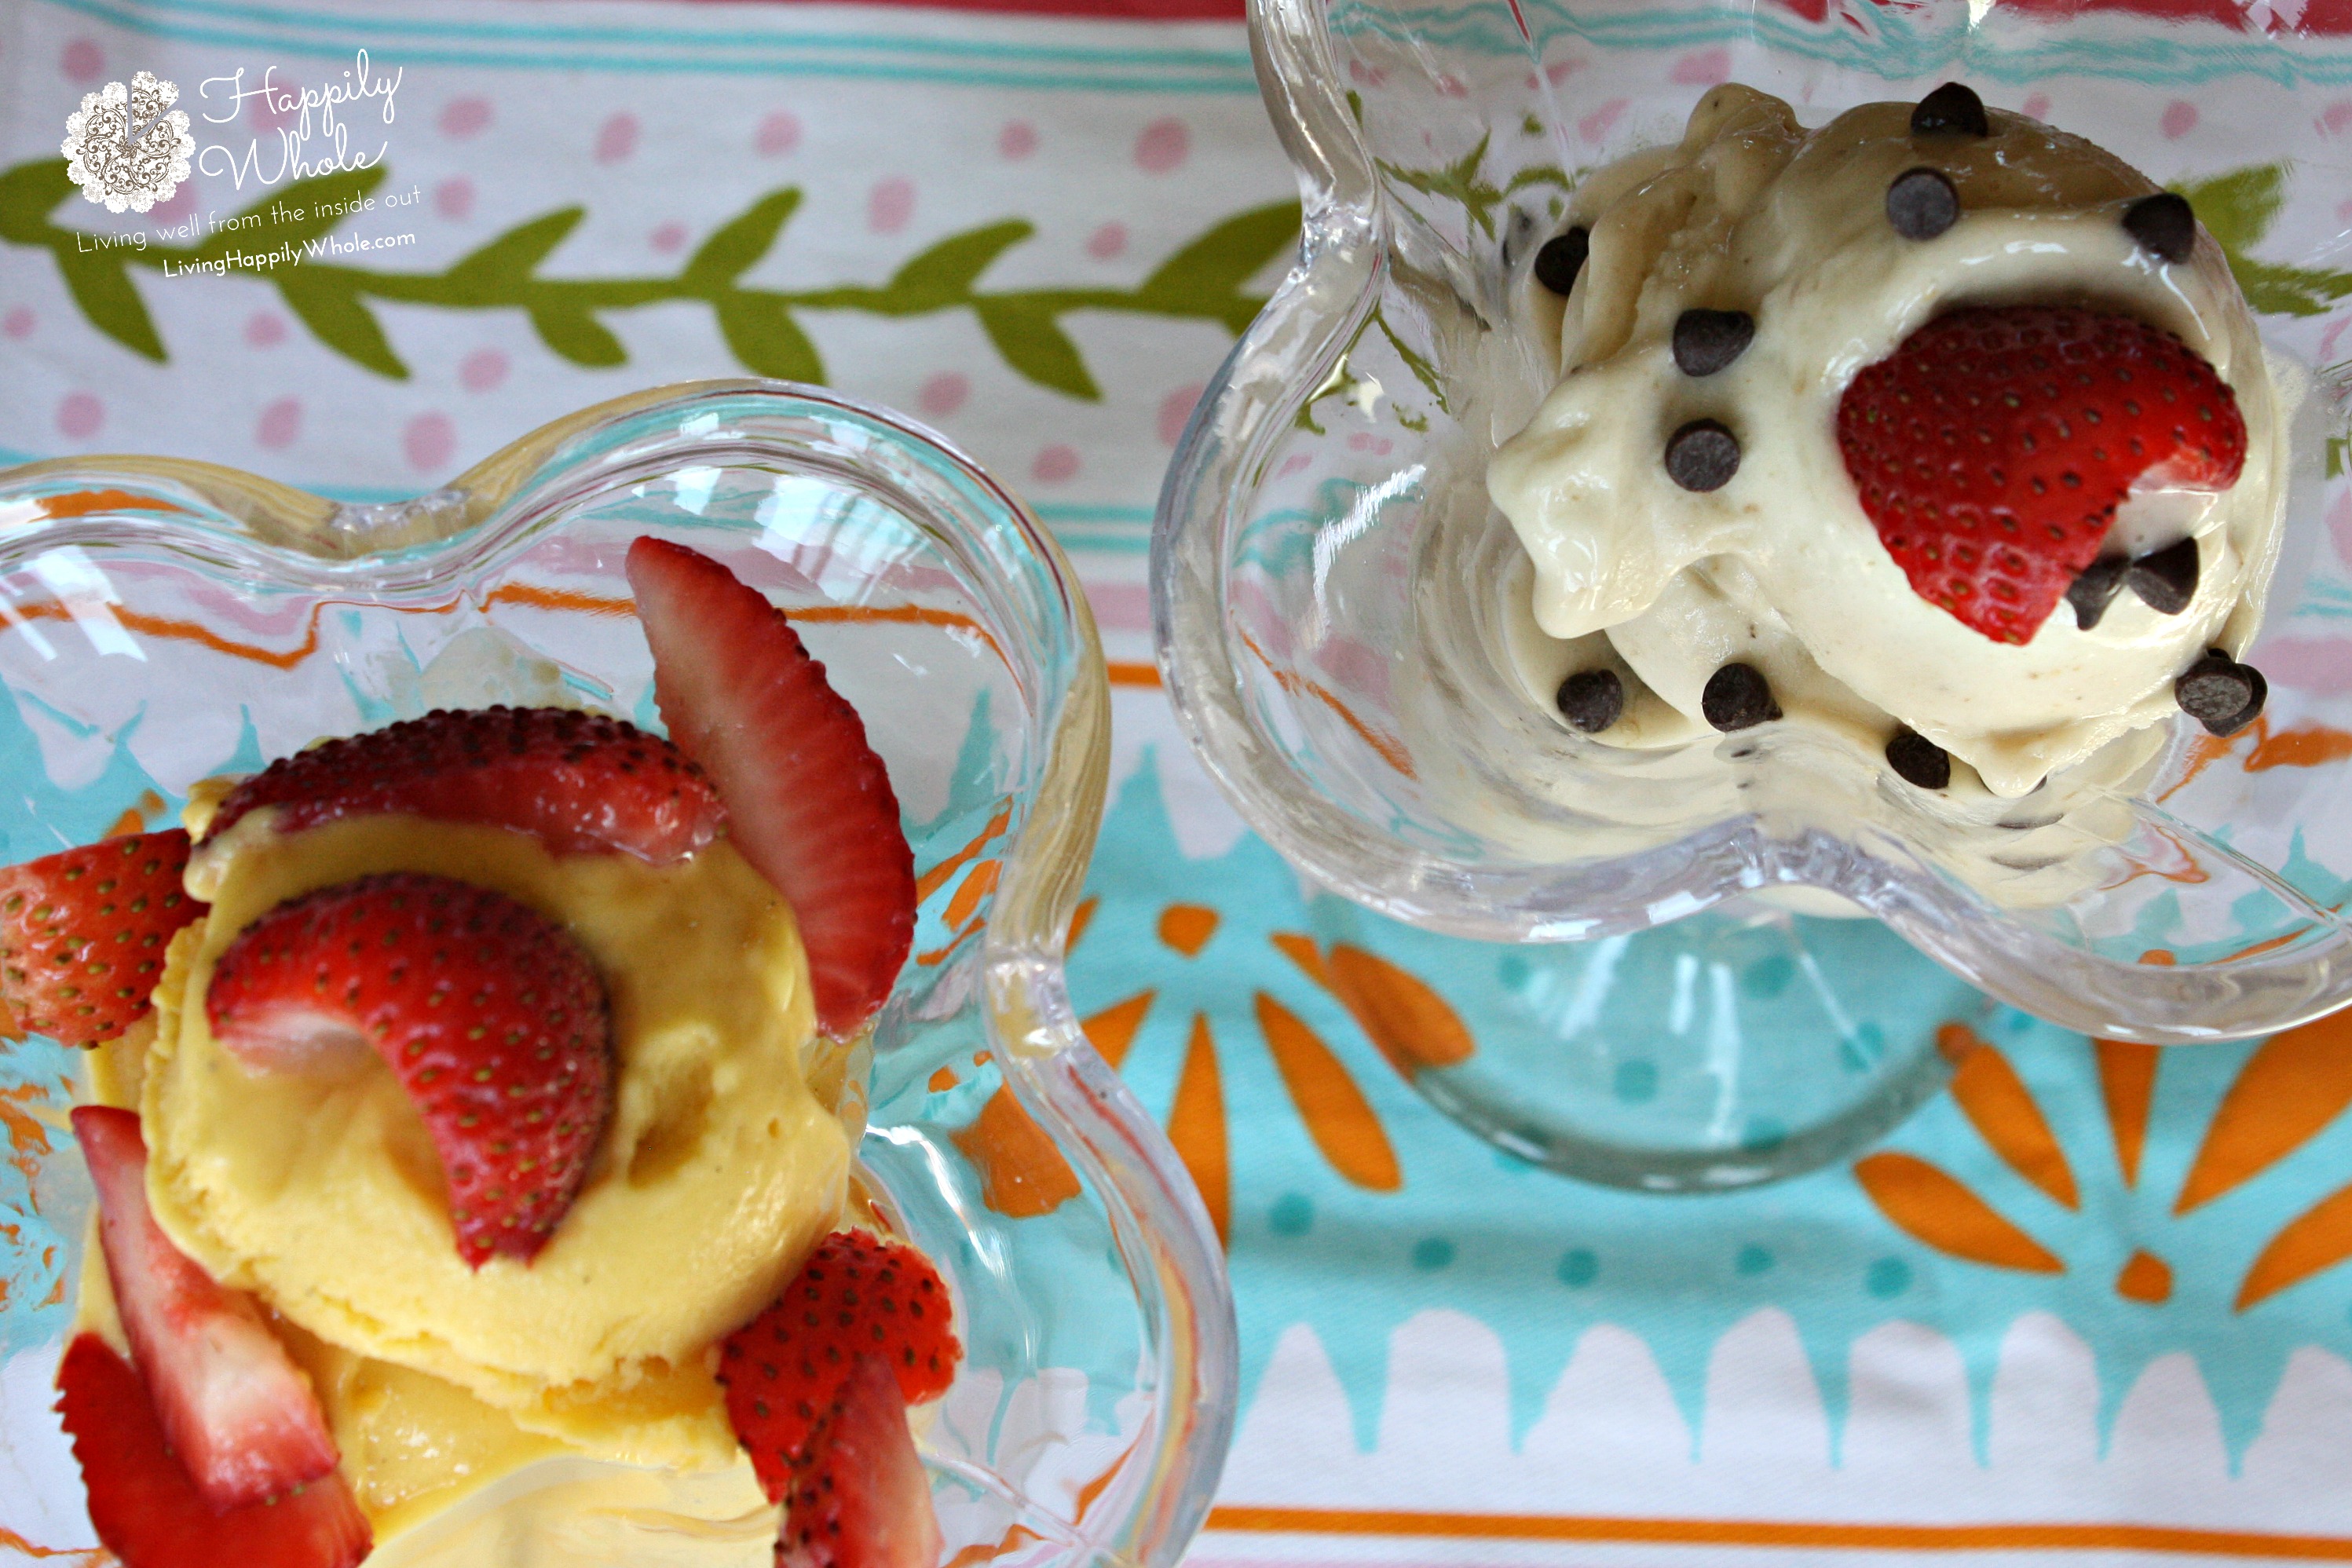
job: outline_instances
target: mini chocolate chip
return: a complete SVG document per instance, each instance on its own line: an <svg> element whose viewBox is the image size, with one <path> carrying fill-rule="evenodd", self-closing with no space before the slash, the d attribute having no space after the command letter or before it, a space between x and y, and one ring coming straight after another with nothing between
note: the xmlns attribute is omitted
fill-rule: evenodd
<svg viewBox="0 0 2352 1568"><path fill-rule="evenodd" d="M1920 167L1907 171L1891 183L1885 203L1889 222L1902 237L1922 241L1935 238L1951 228L1960 215L1958 192L1948 178L1934 169Z"/></svg>
<svg viewBox="0 0 2352 1568"><path fill-rule="evenodd" d="M2189 202L2176 193L2164 192L2137 200L2124 211L2122 225L2141 248L2168 264L2187 261L2194 247L2196 223Z"/></svg>
<svg viewBox="0 0 2352 1568"><path fill-rule="evenodd" d="M2113 600L2121 590L2131 567L2129 558L2120 555L2101 556L2084 568L2067 590L2065 597L2074 612L2078 628L2085 632L2097 626Z"/></svg>
<svg viewBox="0 0 2352 1568"><path fill-rule="evenodd" d="M1536 254L1532 270L1538 282L1549 291L1564 298L1570 293L1588 258L1590 250L1590 231L1581 225L1573 227L1545 243Z"/></svg>
<svg viewBox="0 0 2352 1568"><path fill-rule="evenodd" d="M2132 562L2125 580L2133 591L2152 609L2163 615L2178 615L2189 606L2197 590L2200 568L2199 547L2194 538L2187 538L2168 548L2141 557Z"/></svg>
<svg viewBox="0 0 2352 1568"><path fill-rule="evenodd" d="M1951 768L1948 752L1906 727L1899 730L1887 743L1884 752L1890 766L1904 779L1921 789L1942 790L1950 783Z"/></svg>
<svg viewBox="0 0 2352 1568"><path fill-rule="evenodd" d="M1680 487L1696 492L1712 492L1729 481L1738 469L1741 455L1738 441L1726 425L1709 418L1685 423L1672 434L1665 446L1664 462L1668 474Z"/></svg>
<svg viewBox="0 0 2352 1568"><path fill-rule="evenodd" d="M1713 375L1738 360L1754 337L1754 320L1747 312L1694 308L1678 315L1672 334L1672 353L1679 371L1694 378Z"/></svg>
<svg viewBox="0 0 2352 1568"><path fill-rule="evenodd" d="M1702 715L1717 730L1727 733L1742 730L1783 716L1762 674L1748 664L1733 663L1723 665L1711 675L1702 694Z"/></svg>
<svg viewBox="0 0 2352 1568"><path fill-rule="evenodd" d="M2258 671L2239 663L2221 649L2210 649L2175 682L2176 699L2180 708L2218 737L2231 736L2252 722L2261 712L2267 695L2267 683Z"/></svg>
<svg viewBox="0 0 2352 1568"><path fill-rule="evenodd" d="M1982 138L1991 133L1983 101L1974 90L1958 82L1948 82L1933 90L1915 106L1909 123L1912 135L1958 134Z"/></svg>
<svg viewBox="0 0 2352 1568"><path fill-rule="evenodd" d="M1625 703L1622 680L1612 669L1598 668L1572 673L1561 685L1557 695L1557 706L1570 725L1581 732L1595 733L1607 729L1621 718Z"/></svg>

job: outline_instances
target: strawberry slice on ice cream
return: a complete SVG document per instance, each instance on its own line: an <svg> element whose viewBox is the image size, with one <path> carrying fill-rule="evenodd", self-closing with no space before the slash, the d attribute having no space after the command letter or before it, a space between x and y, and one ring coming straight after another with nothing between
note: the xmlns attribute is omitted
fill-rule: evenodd
<svg viewBox="0 0 2352 1568"><path fill-rule="evenodd" d="M331 1473L339 1457L310 1385L267 1326L251 1297L221 1286L173 1243L151 1214L145 1193L146 1151L136 1114L125 1109L77 1107L71 1119L98 1192L100 1241L121 1322L159 1433L205 1508L227 1511L265 1502Z"/></svg>
<svg viewBox="0 0 2352 1568"><path fill-rule="evenodd" d="M775 1560L780 1568L935 1568L943 1542L897 1382L883 1357L868 1354L856 1357L812 1436L807 1460L795 1473Z"/></svg>
<svg viewBox="0 0 2352 1568"><path fill-rule="evenodd" d="M355 1568L372 1551L372 1531L346 1483L334 1472L266 1500L215 1510L183 1468L138 1373L96 1334L83 1333L69 1345L60 1367L58 1410L82 1470L90 1518L101 1542L127 1568Z"/></svg>
<svg viewBox="0 0 2352 1568"><path fill-rule="evenodd" d="M472 1268L499 1255L528 1262L546 1243L578 1192L610 1112L612 1063L606 1001L601 979L582 946L553 921L500 894L440 876L390 873L332 886L281 904L242 930L219 958L205 999L212 1031L231 1054L257 1070L299 1069L320 1053L373 1048L396 1075L421 1114L444 1166L457 1249Z"/></svg>
<svg viewBox="0 0 2352 1568"><path fill-rule="evenodd" d="M789 901L801 927L820 1029L837 1037L856 1032L884 1002L911 946L916 900L911 855L886 767L869 745L860 716L830 685L782 612L715 560L675 543L646 536L631 545L626 568L655 661L656 701L674 741L707 771L725 804L734 847Z"/></svg>
<svg viewBox="0 0 2352 1568"><path fill-rule="evenodd" d="M70 1044L89 1046L114 1037L147 1012L169 938L205 908L183 891L182 879L191 849L187 833L175 830L107 840L0 870L0 996L18 1025Z"/></svg>
<svg viewBox="0 0 2352 1568"><path fill-rule="evenodd" d="M2013 306L1959 308L1927 323L1886 358L1860 371L1841 398L1837 419L1839 447L1865 513L1916 592L1996 643L2027 643L2081 573L2099 558L2117 507L2143 477L2183 489L2221 491L2236 483L2246 456L2247 431L2233 393L2211 366L2172 335L2129 316L2076 307Z"/></svg>

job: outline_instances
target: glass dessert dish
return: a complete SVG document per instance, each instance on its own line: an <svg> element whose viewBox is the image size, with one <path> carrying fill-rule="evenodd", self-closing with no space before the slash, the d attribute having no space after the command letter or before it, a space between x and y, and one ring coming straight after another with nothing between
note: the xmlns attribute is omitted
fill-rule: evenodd
<svg viewBox="0 0 2352 1568"><path fill-rule="evenodd" d="M1868 914L1970 986L2071 1029L2157 1044L2236 1038L2291 1026L2352 1000L2352 935L2340 912L2352 859L2352 484L2343 476L2352 274L2344 269L2352 37L2320 36L2321 12L2252 9L2233 24L2125 7L1937 0L1916 5L1509 0L1413 6L1374 0L1258 0L1253 14L1261 82L1306 193L1304 256L1204 398L1163 489L1154 548L1154 621L1167 684L1193 746L1250 822L1304 872L1381 916L1471 943L1553 943L1636 936L1737 900L1814 915ZM2144 732L2128 767L2079 768L1966 822L1928 809L1882 757L1793 721L1635 749L1580 735L1521 673L1530 562L1487 494L1488 463L1553 388L1529 278L1587 176L1640 150L1675 145L1701 98L1730 82L1785 99L1808 128L1864 102L1913 103L1945 81L2095 142L2187 197L2249 298L2280 386L2289 474L2282 545L2251 663L2271 682L2263 716L2225 740L2175 713ZM1490 1086L1486 1123L1508 1120L1508 1087ZM1573 971L1587 961L1524 952L1519 962Z"/></svg>
<svg viewBox="0 0 2352 1568"><path fill-rule="evenodd" d="M782 382L718 382L655 390L588 410L532 434L437 492L401 505L339 506L234 471L168 458L102 457L32 465L0 474L0 680L8 687L5 849L11 862L172 819L194 782L437 707L583 706L656 727L651 663L622 568L630 540L649 533L717 555L790 613L890 768L919 879L915 948L866 1044L835 1067L840 1117L858 1140L849 1216L913 1241L948 1280L966 1354L950 1393L917 1426L948 1554L958 1563L1173 1564L1204 1516L1230 1431L1236 1349L1222 1254L1174 1153L1084 1040L1062 988L1063 939L1098 822L1108 747L1105 678L1086 601L1051 538L1021 503L956 451L879 409ZM0 1092L16 1157L0 1186L5 1425L0 1540L63 1550L88 1546L78 1474L51 1410L50 1381L69 1317L91 1192L63 1119L81 1069L78 1053L36 1036L0 1050ZM768 1562L773 1521L681 1519L637 1494L593 1510L564 1562ZM506 1504L499 1481L377 1549L414 1546L467 1509Z"/></svg>

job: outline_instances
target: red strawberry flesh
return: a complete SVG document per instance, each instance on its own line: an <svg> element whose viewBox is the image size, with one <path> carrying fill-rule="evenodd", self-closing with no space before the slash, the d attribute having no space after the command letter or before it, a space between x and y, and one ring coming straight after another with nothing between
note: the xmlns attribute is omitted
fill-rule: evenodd
<svg viewBox="0 0 2352 1568"><path fill-rule="evenodd" d="M175 1458L138 1373L97 1335L85 1333L69 1344L58 1373L59 1410L84 1476L89 1516L101 1542L127 1568L352 1568L368 1556L372 1545L371 1528L341 1475L331 1472L274 1500L215 1510Z"/></svg>
<svg viewBox="0 0 2352 1568"><path fill-rule="evenodd" d="M795 1472L775 1560L781 1568L936 1568L943 1545L926 1477L909 1429L904 1399L887 1364L878 1356L861 1355L851 1364L811 1441L807 1462Z"/></svg>
<svg viewBox="0 0 2352 1568"><path fill-rule="evenodd" d="M443 821L498 825L532 833L557 854L625 852L657 864L674 862L712 841L725 820L719 800L700 770L668 742L617 719L564 709L493 707L478 710L442 710L375 731L324 743L277 761L225 797L205 834L215 838L257 808L274 807L282 831L292 831L355 815L402 812Z"/></svg>
<svg viewBox="0 0 2352 1568"><path fill-rule="evenodd" d="M181 884L191 845L186 832L174 830L107 840L0 870L0 996L19 1027L84 1047L115 1037L147 1012L169 938L205 907L186 895Z"/></svg>
<svg viewBox="0 0 2352 1568"><path fill-rule="evenodd" d="M2220 491L2235 483L2245 457L2246 430L2232 392L2208 363L2174 336L2127 315L2076 307L2018 306L1960 308L1929 321L1885 359L1860 371L1841 398L1837 424L1840 447L1864 510L1916 593L1997 643L2028 643L2078 575L2100 555L2118 506L2142 477L2179 488Z"/></svg>
<svg viewBox="0 0 2352 1568"><path fill-rule="evenodd" d="M894 1374L902 1400L914 1404L945 1393L961 1351L952 1331L950 1301L942 1281L919 1251L857 1231L840 1231L824 1239L775 1302L723 1343L719 1376L725 1387L730 1419L771 1498L782 1499L795 1467L803 1460L814 1428L859 1357L879 1356Z"/></svg>
<svg viewBox="0 0 2352 1568"><path fill-rule="evenodd" d="M98 1193L100 1240L121 1320L161 1432L206 1507L221 1511L260 1502L329 1474L337 1463L337 1451L310 1385L267 1326L250 1296L223 1287L174 1246L152 1217L145 1191L146 1152L136 1114L124 1109L79 1107L71 1119Z"/></svg>
<svg viewBox="0 0 2352 1568"><path fill-rule="evenodd" d="M585 950L553 921L502 894L439 876L395 873L334 885L278 904L239 933L219 959L205 998L212 1030L229 1053L259 1071L299 1069L318 1052L364 1040L386 1061L417 1107L442 1162L458 1252L475 1269L497 1255L530 1261L546 1243L579 1190L608 1115L612 1098L609 1024L603 985Z"/></svg>
<svg viewBox="0 0 2352 1568"><path fill-rule="evenodd" d="M826 683L824 665L810 657L784 614L717 561L677 544L647 537L632 544L626 565L655 662L656 701L673 740L707 770L726 807L735 848L789 901L800 925L820 1029L843 1037L861 1027L885 1001L911 945L916 901L912 861L888 777L856 711Z"/></svg>

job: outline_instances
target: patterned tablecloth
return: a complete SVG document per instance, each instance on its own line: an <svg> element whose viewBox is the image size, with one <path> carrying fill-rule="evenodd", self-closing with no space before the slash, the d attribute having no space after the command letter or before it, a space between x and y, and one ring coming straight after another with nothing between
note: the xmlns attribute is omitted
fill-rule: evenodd
<svg viewBox="0 0 2352 1568"><path fill-rule="evenodd" d="M1080 563L1114 664L1114 789L1070 985L1097 1043L1171 1129L1229 1239L1244 1348L1241 1430L1200 1563L1864 1561L1955 1552L2003 1561L2352 1556L2352 1024L2322 1024L2265 1043L2166 1053L2084 1040L2011 1013L1962 1036L1955 1086L1895 1133L1869 1190L1850 1166L1738 1197L1653 1199L1576 1188L1487 1150L1426 1106L1326 982L1298 879L1224 809L1176 737L1149 660L1145 540L1160 474L1204 379L1286 264L1296 215L1291 181L1264 120L1239 20L1138 21L892 8L196 0L7 0L0 22L0 461L124 448L208 457L354 500L415 494L551 416L643 384L748 371L820 381L919 413L1025 488ZM213 89L194 127L205 172L143 219L68 200L58 141L82 92L142 69ZM366 82L340 133L380 165L297 192L280 160L304 127L256 95L224 115L240 69L244 86ZM794 295L788 325L730 319L682 277L700 244L745 214L781 221L747 277ZM27 1215L0 1229L15 1354L0 1380L42 1377L31 1348L58 1328L57 1239ZM243 246L311 246L362 281L320 290L291 262L258 271L201 266L276 201L309 208ZM500 235L531 249L534 279L595 280L597 290L493 291L451 265ZM87 1521L53 1513L0 1520L0 1563L87 1546ZM1720 1006L1788 982L1761 965L1716 986ZM50 1437L6 1432L0 1465L33 1465ZM2195 104L2150 101L2168 134L2196 135ZM48 1135L15 1101L0 1102L20 1151ZM29 1211L23 1170L0 1166L0 1204ZM314 123L301 157L331 160L335 135Z"/></svg>

